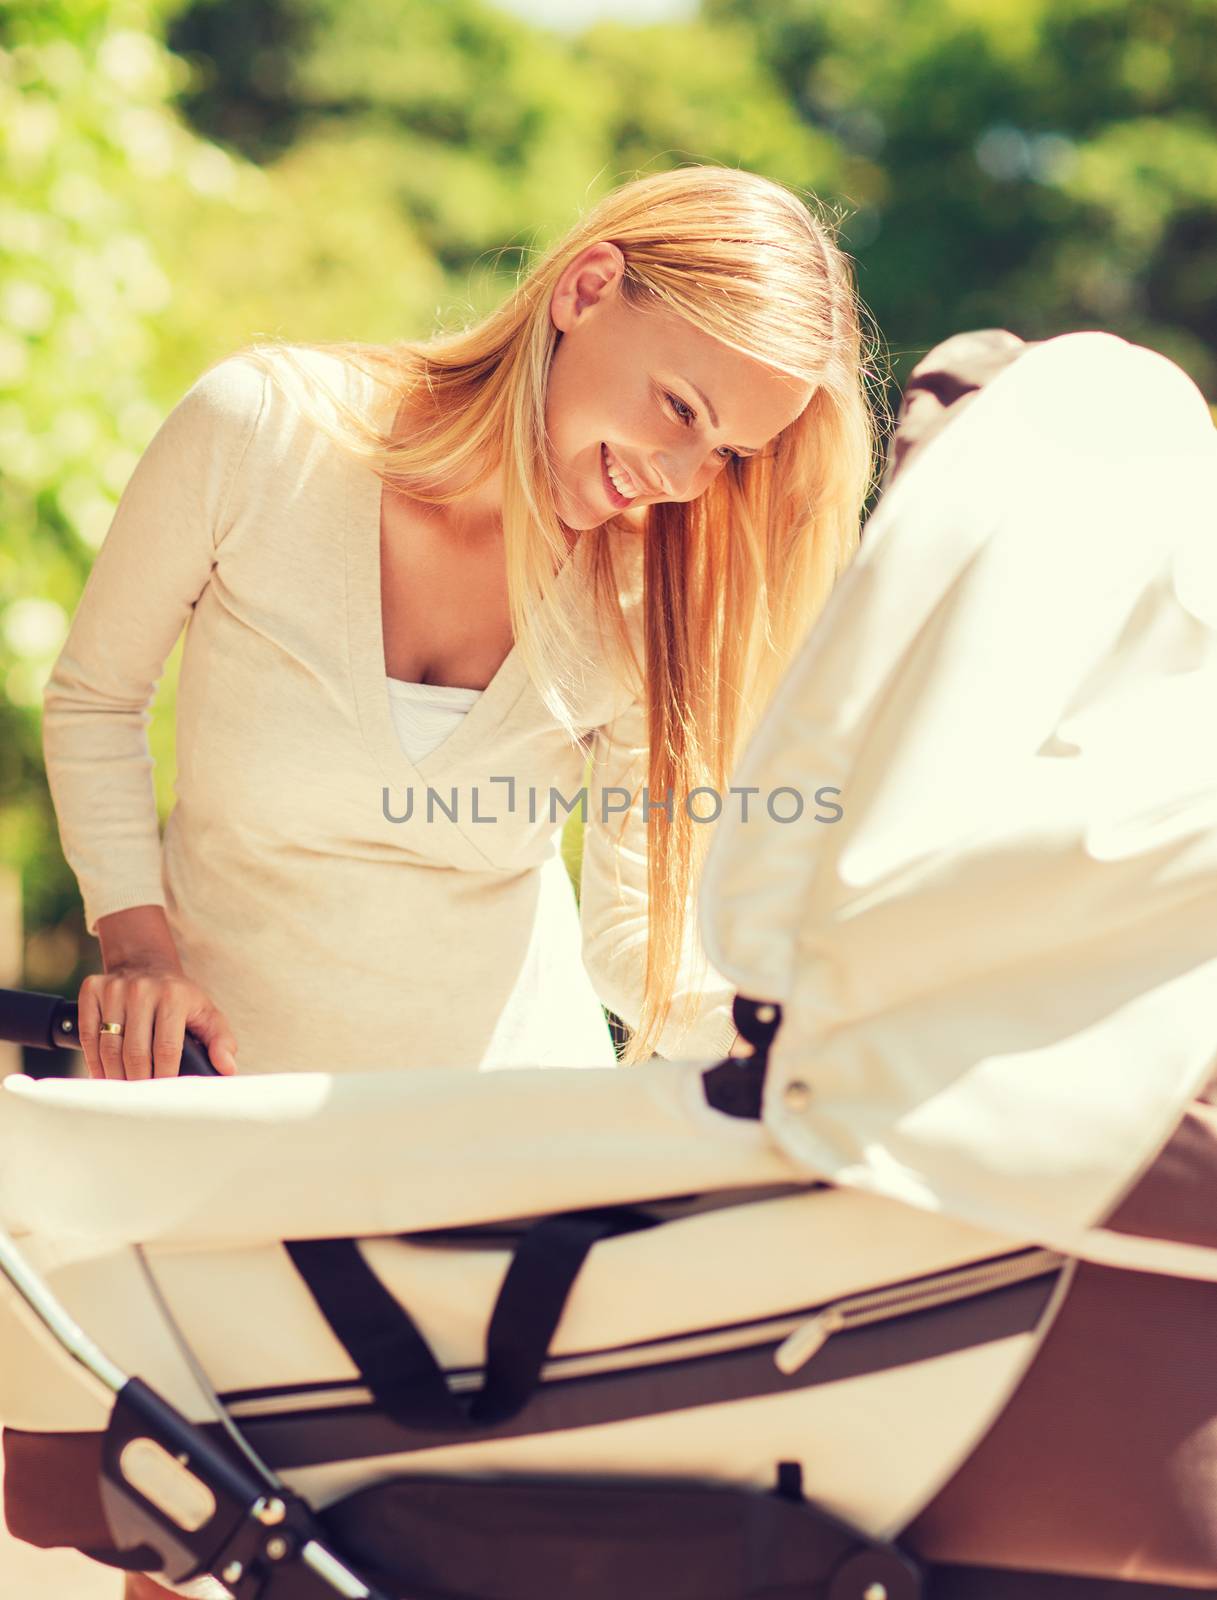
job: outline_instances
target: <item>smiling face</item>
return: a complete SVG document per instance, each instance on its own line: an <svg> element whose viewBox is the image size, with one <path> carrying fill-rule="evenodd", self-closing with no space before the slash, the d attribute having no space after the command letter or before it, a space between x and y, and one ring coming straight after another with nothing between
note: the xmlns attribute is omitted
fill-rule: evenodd
<svg viewBox="0 0 1217 1600"><path fill-rule="evenodd" d="M699 497L726 468L732 456L759 453L803 412L815 388L736 351L666 309L640 311L626 303L620 292L625 261L618 246L602 241L587 247L567 265L551 296L550 316L560 334L550 368L546 398L546 420L558 490L558 514L570 529L590 529L623 512L659 501L688 501Z"/></svg>

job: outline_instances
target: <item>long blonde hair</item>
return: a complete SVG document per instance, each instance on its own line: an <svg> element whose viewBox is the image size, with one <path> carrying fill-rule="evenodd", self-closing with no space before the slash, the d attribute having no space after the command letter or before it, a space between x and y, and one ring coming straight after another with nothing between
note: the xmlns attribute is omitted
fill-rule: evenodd
<svg viewBox="0 0 1217 1600"><path fill-rule="evenodd" d="M616 518L592 531L591 600L599 628L610 621L612 657L646 705L649 740L644 781L651 796L677 796L669 821L656 801L647 818L648 933L639 1022L622 1056L623 1064L648 1059L668 1018L708 834L679 800L703 785L723 796L735 762L791 658L858 545L861 513L878 465L878 427L868 399L864 319L848 261L819 205L756 173L711 165L689 165L636 178L607 194L539 258L501 305L475 325L424 340L294 346L329 352L358 367L424 412L400 438L386 438L369 418L327 387L328 413L308 403L315 377L294 362L291 344L259 343L241 352L280 377L285 359L295 375L285 380L325 433L368 464L390 486L421 502L443 505L501 466L503 529L510 615L519 653L546 704L573 739L577 736L563 688L572 659L586 660L572 618L554 600L554 577L569 549L557 512L546 444L545 403L549 365L559 336L549 316L554 285L572 258L593 241L611 240L624 255L623 301L639 309L667 308L747 356L816 387L803 413L758 456L733 460L697 500L646 506L641 539ZM641 567L645 669L639 664L622 604L624 551ZM694 989L678 1022L682 1031L695 1016L703 992ZM441 494L439 480L464 485Z"/></svg>

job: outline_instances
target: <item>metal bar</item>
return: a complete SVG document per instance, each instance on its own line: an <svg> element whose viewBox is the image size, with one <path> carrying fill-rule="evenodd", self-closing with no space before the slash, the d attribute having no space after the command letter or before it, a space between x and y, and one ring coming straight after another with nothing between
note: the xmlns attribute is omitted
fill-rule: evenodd
<svg viewBox="0 0 1217 1600"><path fill-rule="evenodd" d="M25 1260L8 1234L0 1227L0 1270L27 1308L60 1345L112 1399L127 1385L128 1377L78 1325Z"/></svg>

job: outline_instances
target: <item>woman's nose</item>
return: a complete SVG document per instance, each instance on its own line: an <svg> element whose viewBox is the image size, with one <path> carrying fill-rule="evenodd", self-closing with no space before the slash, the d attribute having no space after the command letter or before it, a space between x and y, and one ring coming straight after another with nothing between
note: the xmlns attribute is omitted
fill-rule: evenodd
<svg viewBox="0 0 1217 1600"><path fill-rule="evenodd" d="M712 474L702 449L690 448L686 450L664 452L654 458L654 469L662 485L665 498L682 501L694 498L702 491Z"/></svg>

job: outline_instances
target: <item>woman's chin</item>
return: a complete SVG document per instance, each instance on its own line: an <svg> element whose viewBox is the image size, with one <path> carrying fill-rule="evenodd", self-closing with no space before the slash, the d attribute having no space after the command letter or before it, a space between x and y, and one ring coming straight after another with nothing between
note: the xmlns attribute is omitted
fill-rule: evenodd
<svg viewBox="0 0 1217 1600"><path fill-rule="evenodd" d="M596 503L582 493L576 494L565 488L561 491L557 506L557 513L564 527L573 532L588 532L615 522L638 526L644 508L634 505L615 510L610 506Z"/></svg>
<svg viewBox="0 0 1217 1600"><path fill-rule="evenodd" d="M557 508L559 518L565 528L574 532L591 531L611 520L612 512L606 509L602 510L590 507L583 499L564 494Z"/></svg>

